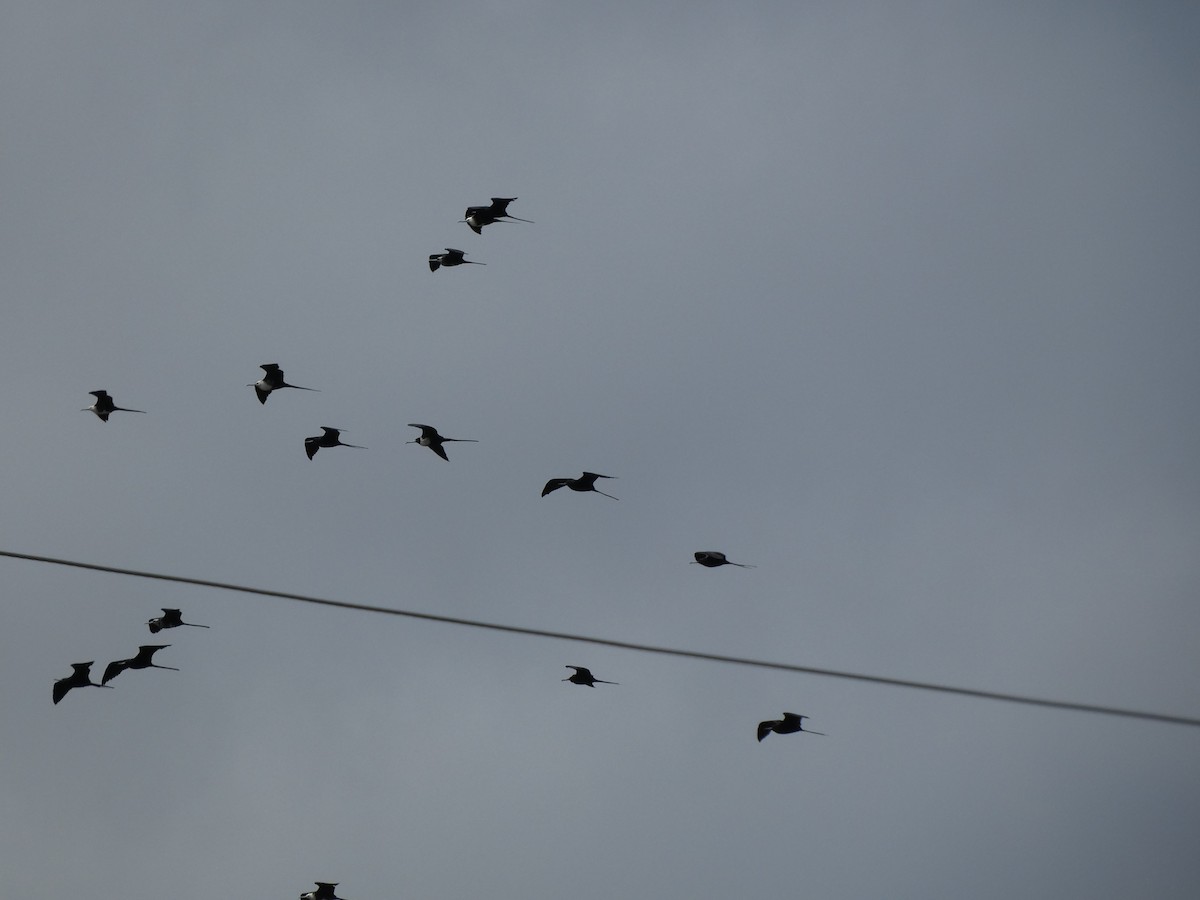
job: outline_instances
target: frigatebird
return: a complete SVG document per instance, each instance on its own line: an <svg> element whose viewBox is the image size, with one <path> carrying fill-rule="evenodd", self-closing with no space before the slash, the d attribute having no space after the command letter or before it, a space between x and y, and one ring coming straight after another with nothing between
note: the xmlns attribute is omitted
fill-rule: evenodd
<svg viewBox="0 0 1200 900"><path fill-rule="evenodd" d="M442 266L449 267L457 266L463 264L471 264L486 265L486 263L466 260L464 258L465 252L454 248L446 248L446 254L429 254L429 265L431 272L436 272L438 268Z"/></svg>
<svg viewBox="0 0 1200 900"><path fill-rule="evenodd" d="M66 694L73 688L86 686L111 687L90 680L90 669L94 661L80 663L72 664L73 674L64 678L56 680L53 687L53 702L56 706Z"/></svg>
<svg viewBox="0 0 1200 900"><path fill-rule="evenodd" d="M114 661L107 666L103 674L101 685L105 685L127 669L159 668L180 671L174 667L162 666L152 662L152 657L158 651L171 645L141 645L135 657L129 659Z"/></svg>
<svg viewBox="0 0 1200 900"><path fill-rule="evenodd" d="M157 633L162 630L184 626L191 627L210 628L210 626L183 622L180 609L162 608L163 616L152 618L147 623L151 633Z"/></svg>
<svg viewBox="0 0 1200 900"><path fill-rule="evenodd" d="M719 551L695 551L693 562L709 568L727 565L750 568L755 566L747 564L738 563L728 560L723 552Z"/></svg>
<svg viewBox="0 0 1200 900"><path fill-rule="evenodd" d="M581 492L592 491L615 500L620 499L600 491L595 487L595 483L598 478L616 478L614 477L585 471L579 478L555 478L548 481L541 492L542 497L562 487L567 487L574 491Z"/></svg>
<svg viewBox="0 0 1200 900"><path fill-rule="evenodd" d="M342 900L342 898L337 898L334 891L338 883L331 883L315 882L316 890L303 893L300 896L300 900Z"/></svg>
<svg viewBox="0 0 1200 900"><path fill-rule="evenodd" d="M145 411L116 406L110 395L104 389L88 392L96 398L92 406L80 410L83 411L90 411L96 414L102 421L107 422L110 414L115 411L126 411L145 414Z"/></svg>
<svg viewBox="0 0 1200 900"><path fill-rule="evenodd" d="M760 743L769 733L786 734L800 732L825 736L824 733L814 732L802 728L802 721L809 717L788 712L784 712L782 720L771 720L760 722L757 729L757 738Z"/></svg>
<svg viewBox="0 0 1200 900"><path fill-rule="evenodd" d="M314 389L285 383L283 370L274 362L260 365L265 374L258 382L248 385L254 387L260 403L265 405L268 396L272 391L283 388L290 388L308 391L318 391Z"/></svg>
<svg viewBox="0 0 1200 900"><path fill-rule="evenodd" d="M441 436L434 427L416 423L408 423L410 427L421 429L421 436L405 443L414 443L429 448L444 460L448 461L448 457L442 445L446 442L478 442L478 440L470 439L455 439Z"/></svg>
<svg viewBox="0 0 1200 900"><path fill-rule="evenodd" d="M305 438L304 443L305 451L310 461L319 449L340 446L362 449L367 449L358 445L347 444L340 441L340 429L322 426L323 435Z"/></svg>
<svg viewBox="0 0 1200 900"><path fill-rule="evenodd" d="M518 221L532 224L531 220L526 220L513 216L507 212L507 205L519 198L500 198L492 197L490 206L470 206L466 209L464 222L477 234L481 234L484 226L500 221Z"/></svg>
<svg viewBox="0 0 1200 900"><path fill-rule="evenodd" d="M617 684L619 683L594 678L594 677L588 668L569 665L565 667L575 670L573 674L562 680L571 682L578 685L582 685L594 687L596 683Z"/></svg>

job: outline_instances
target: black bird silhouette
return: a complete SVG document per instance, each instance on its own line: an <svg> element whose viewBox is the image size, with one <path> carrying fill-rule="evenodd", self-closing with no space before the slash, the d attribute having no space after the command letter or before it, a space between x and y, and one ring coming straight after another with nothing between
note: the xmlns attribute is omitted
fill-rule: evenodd
<svg viewBox="0 0 1200 900"><path fill-rule="evenodd" d="M825 736L824 733L814 732L802 728L802 721L809 717L788 712L784 712L782 720L771 720L760 722L757 729L757 738L760 743L769 733L786 734L800 732Z"/></svg>
<svg viewBox="0 0 1200 900"><path fill-rule="evenodd" d="M300 900L342 900L342 898L337 898L335 894L335 889L338 883L331 883L315 882L316 890L303 893L300 896Z"/></svg>
<svg viewBox="0 0 1200 900"><path fill-rule="evenodd" d="M158 651L172 645L141 645L135 657L129 659L114 661L107 666L103 674L101 685L105 685L127 669L159 668L179 671L178 668L158 665L152 662L153 655Z"/></svg>
<svg viewBox="0 0 1200 900"><path fill-rule="evenodd" d="M162 608L163 616L149 619L147 624L151 633L157 633L162 630L184 626L191 627L210 628L210 626L183 622L180 609L174 609Z"/></svg>
<svg viewBox="0 0 1200 900"><path fill-rule="evenodd" d="M314 389L285 383L283 370L276 363L267 363L260 366L264 371L264 376L256 383L248 385L254 387L260 403L265 405L268 396L272 391L283 388L290 388L308 391L318 391Z"/></svg>
<svg viewBox="0 0 1200 900"><path fill-rule="evenodd" d="M592 491L615 500L620 499L600 491L595 487L595 483L598 478L616 478L614 477L585 471L579 478L555 478L548 481L541 492L542 497L562 487L567 487L576 492Z"/></svg>
<svg viewBox="0 0 1200 900"><path fill-rule="evenodd" d="M497 198L493 197L489 206L470 206L466 209L464 222L477 234L481 234L483 226L507 220L524 222L532 224L531 220L526 220L510 215L507 211L507 205L519 198Z"/></svg>
<svg viewBox="0 0 1200 900"><path fill-rule="evenodd" d="M485 265L487 264L474 261L464 260L465 252L452 248L446 248L447 253L441 254L429 254L429 265L431 272L436 272L438 268L442 266L449 267L457 266L463 264L472 264Z"/></svg>
<svg viewBox="0 0 1200 900"><path fill-rule="evenodd" d="M304 440L304 445L307 456L311 460L320 449L341 446L359 449L367 449L358 445L352 445L341 442L339 429L322 426L323 435L309 437Z"/></svg>
<svg viewBox="0 0 1200 900"><path fill-rule="evenodd" d="M444 460L449 460L442 444L446 442L478 442L478 440L470 439L455 439L441 436L434 427L416 423L408 423L410 427L421 429L421 436L405 443L414 443L429 448Z"/></svg>
<svg viewBox="0 0 1200 900"><path fill-rule="evenodd" d="M56 680L53 687L53 702L56 706L72 688L87 686L110 687L90 680L90 669L94 661L80 663L72 664L73 674L64 678Z"/></svg>
<svg viewBox="0 0 1200 900"><path fill-rule="evenodd" d="M565 667L575 670L573 674L562 680L571 682L578 685L582 685L594 687L596 683L617 684L619 683L594 678L594 677L588 668L569 665Z"/></svg>
<svg viewBox="0 0 1200 900"><path fill-rule="evenodd" d="M750 568L755 566L746 564L738 563L728 560L723 552L717 551L696 551L694 554L694 563L707 567L717 567L725 565L732 565L740 567Z"/></svg>
<svg viewBox="0 0 1200 900"><path fill-rule="evenodd" d="M115 411L126 411L145 414L145 411L116 406L109 394L103 390L88 392L96 398L92 406L80 410L83 411L92 411L102 421L107 422L110 414Z"/></svg>

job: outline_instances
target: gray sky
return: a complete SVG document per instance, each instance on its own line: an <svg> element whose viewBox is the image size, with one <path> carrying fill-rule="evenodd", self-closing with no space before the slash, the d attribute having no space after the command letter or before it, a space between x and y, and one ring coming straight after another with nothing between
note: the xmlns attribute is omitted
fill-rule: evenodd
<svg viewBox="0 0 1200 900"><path fill-rule="evenodd" d="M1188 4L5 3L0 11L0 252L5 439L0 547L368 603L807 665L1195 716L1200 665L1200 414L1200 253L1200 12ZM325 879L351 900L379 898L836 898L1193 898L1200 886L1200 730L980 701L443 626L0 559L6 598L0 657L5 742L0 764L0 868L11 897L292 897ZM123 659L144 642L171 643L158 659L181 672L126 672L109 692L75 691L53 707L49 688L75 661ZM543 482L589 469L618 477L604 486L621 501L563 491L540 499ZM536 222L466 229L464 207L514 195L513 213ZM266 361L321 393L281 392L260 407L250 387ZM826 736L753 738L758 720L801 712ZM409 441L414 420L480 443L449 445L449 464ZM148 635L143 622L165 605L211 627ZM302 452L321 424L370 449ZM429 273L426 256L449 245L486 264ZM148 415L79 413L97 387ZM713 548L758 568L708 570L688 564L694 550ZM620 686L563 684L570 663Z"/></svg>

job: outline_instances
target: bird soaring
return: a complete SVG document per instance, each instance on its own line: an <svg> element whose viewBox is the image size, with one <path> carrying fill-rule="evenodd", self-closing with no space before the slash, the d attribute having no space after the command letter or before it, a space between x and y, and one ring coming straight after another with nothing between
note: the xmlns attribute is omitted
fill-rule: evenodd
<svg viewBox="0 0 1200 900"><path fill-rule="evenodd" d="M264 370L264 375L258 382L248 385L254 387L260 403L265 405L268 396L272 391L284 388L290 388L308 391L318 391L314 389L286 383L283 370L276 363L267 363L259 366Z"/></svg>
<svg viewBox="0 0 1200 900"><path fill-rule="evenodd" d="M158 651L171 645L141 645L135 657L129 659L114 661L107 666L103 674L101 684L105 685L127 669L159 668L179 671L178 668L158 665L152 661L153 655Z"/></svg>
<svg viewBox="0 0 1200 900"><path fill-rule="evenodd" d="M90 680L90 669L94 661L72 664L73 674L55 681L53 688L53 702L56 706L71 689L84 686L111 687Z"/></svg>
<svg viewBox="0 0 1200 900"><path fill-rule="evenodd" d="M598 478L614 478L614 477L585 471L579 478L553 478L546 483L541 493L543 497L550 493L563 487L567 487L576 492L583 492L592 491L615 500L620 499L600 491L595 487L595 483Z"/></svg>
<svg viewBox="0 0 1200 900"><path fill-rule="evenodd" d="M571 682L578 685L583 685L595 688L595 683L617 684L619 683L594 678L594 677L588 668L568 665L566 668L573 669L573 674L561 680Z"/></svg>
<svg viewBox="0 0 1200 900"><path fill-rule="evenodd" d="M421 429L421 435L415 439L405 443L412 443L429 448L444 460L448 461L448 457L442 445L446 442L479 442L473 439L455 439L441 436L434 427L415 423L408 423L410 427Z"/></svg>
<svg viewBox="0 0 1200 900"><path fill-rule="evenodd" d="M89 392L96 399L92 406L80 410L82 411L92 411L102 422L107 422L110 414L115 411L126 411L145 414L145 411L116 406L109 394L104 389Z"/></svg>
<svg viewBox="0 0 1200 900"><path fill-rule="evenodd" d="M309 460L313 458L319 449L340 446L362 449L367 449L358 445L352 445L341 442L339 429L322 426L323 435L305 438L304 443L305 450Z"/></svg>
<svg viewBox="0 0 1200 900"><path fill-rule="evenodd" d="M726 565L730 565L747 568L751 568L756 566L746 564L738 563L728 560L723 552L719 551L696 551L694 554L694 562L703 566L711 568Z"/></svg>
<svg viewBox="0 0 1200 900"><path fill-rule="evenodd" d="M467 264L487 265L483 263L464 259L465 252L452 248L446 248L446 254L429 254L429 265L431 272L436 272L438 268L443 266L450 267Z"/></svg>
<svg viewBox="0 0 1200 900"><path fill-rule="evenodd" d="M183 622L180 609L174 609L162 608L163 616L149 619L147 623L151 633L157 633L162 630L184 626L191 627L210 628L210 626Z"/></svg>
<svg viewBox="0 0 1200 900"><path fill-rule="evenodd" d="M300 896L300 900L342 900L342 898L337 898L334 891L338 883L329 883L315 882L316 890L303 893Z"/></svg>
<svg viewBox="0 0 1200 900"><path fill-rule="evenodd" d="M802 728L802 721L810 717L785 712L781 720L768 720L759 723L757 730L757 738L760 743L769 733L786 734L800 732L825 736L824 733L814 732Z"/></svg>
<svg viewBox="0 0 1200 900"><path fill-rule="evenodd" d="M470 206L466 209L464 222L477 234L481 234L484 226L500 221L518 221L532 224L531 220L526 220L510 215L507 211L507 205L518 198L498 198L492 197L490 206Z"/></svg>

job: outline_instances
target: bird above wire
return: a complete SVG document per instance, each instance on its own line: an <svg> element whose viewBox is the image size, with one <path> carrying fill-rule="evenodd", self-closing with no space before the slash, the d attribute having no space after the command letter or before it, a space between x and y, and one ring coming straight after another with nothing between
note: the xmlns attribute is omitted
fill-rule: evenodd
<svg viewBox="0 0 1200 900"><path fill-rule="evenodd" d="M585 471L579 478L553 478L546 483L541 493L542 497L565 486L575 492L585 492L592 491L615 500L620 499L595 488L595 481L600 478L610 479L615 477Z"/></svg>
<svg viewBox="0 0 1200 900"><path fill-rule="evenodd" d="M116 406L110 395L104 389L88 392L96 398L92 406L79 410L93 412L102 422L107 422L110 414L116 411L125 411L145 414L144 410L133 409Z"/></svg>

